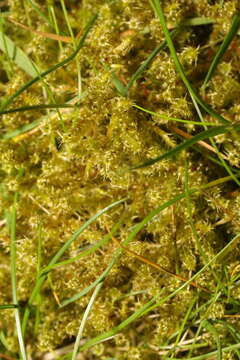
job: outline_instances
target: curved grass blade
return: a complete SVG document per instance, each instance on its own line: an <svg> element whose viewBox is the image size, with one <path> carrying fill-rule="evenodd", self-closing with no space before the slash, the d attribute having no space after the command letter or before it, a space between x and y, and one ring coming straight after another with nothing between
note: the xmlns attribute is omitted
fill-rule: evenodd
<svg viewBox="0 0 240 360"><path fill-rule="evenodd" d="M234 128L239 130L240 129L240 125L227 125L223 126L217 126L208 130L203 131L190 139L185 141L169 151L153 159L151 159L141 164L131 167L130 170L141 168L152 165L157 162L170 157L174 155L180 151L184 150L188 148L199 141L202 140L216 136L227 132Z"/></svg>
<svg viewBox="0 0 240 360"><path fill-rule="evenodd" d="M211 145L212 145L218 157L221 164L221 166L223 166L229 175L232 177L233 181L235 181L238 186L240 186L240 183L236 176L235 176L233 172L224 159L223 155L220 153L217 146L212 138L210 138ZM202 123L204 122L202 114L200 109L197 103L193 97L192 96L192 100L196 110ZM207 127L208 126L204 125L205 130L207 130Z"/></svg>
<svg viewBox="0 0 240 360"><path fill-rule="evenodd" d="M128 92L134 83L142 74L149 66L153 60L156 55L167 46L167 43L165 39L164 41L162 41L160 45L154 49L147 59L144 61L132 76L129 81L126 88ZM175 29L171 31L170 35L172 39L178 34L180 29L179 28L175 28Z"/></svg>
<svg viewBox="0 0 240 360"><path fill-rule="evenodd" d="M82 258L86 256L90 255L96 251L96 250L105 245L111 240L112 235L114 235L119 228L122 223L122 220L121 220L117 223L116 223L110 233L103 237L103 239L98 242L94 245L81 252L80 254L75 257L65 260L61 262L56 263L53 265L45 267L42 271L42 273L48 272L54 269L71 263L81 259Z"/></svg>
<svg viewBox="0 0 240 360"><path fill-rule="evenodd" d="M231 43L234 37L237 33L240 26L240 11L236 11L238 13L234 14L231 27L228 33L223 42L219 48L210 66L207 74L204 80L203 87L204 90L206 86L211 79L215 71L218 64L221 60L224 54Z"/></svg>
<svg viewBox="0 0 240 360"><path fill-rule="evenodd" d="M96 344L100 343L107 340L117 334L131 323L141 317L155 302L155 297L152 299L143 306L138 310L135 312L125 320L118 325L112 329L89 340L82 346L79 349L79 351L83 351L87 349L88 349Z"/></svg>
<svg viewBox="0 0 240 360"><path fill-rule="evenodd" d="M80 299L81 297L85 295L90 291L103 282L111 270L115 263L117 259L117 257L114 257L107 267L98 278L87 287L83 289L83 290L72 296L72 297L65 300L60 304L60 308L64 307L75 301Z"/></svg>
<svg viewBox="0 0 240 360"><path fill-rule="evenodd" d="M221 122L225 124L229 124L229 121L223 117L214 110L207 104L203 101L201 97L198 95L196 91L190 83L185 73L182 65L179 60L172 40L168 29L166 23L161 4L159 0L152 0L151 2L156 13L158 17L164 33L166 38L167 43L173 60L175 64L177 70L181 78L188 90L190 94L194 97L197 102L207 113L215 118Z"/></svg>
<svg viewBox="0 0 240 360"><path fill-rule="evenodd" d="M182 336L187 323L189 319L193 308L198 299L198 296L195 296L190 303L190 304L186 313L184 317L181 325L177 333L177 335L175 343L173 350L173 351L177 348L180 341L181 337Z"/></svg>
<svg viewBox="0 0 240 360"><path fill-rule="evenodd" d="M91 224L100 216L108 211L114 207L119 205L123 203L126 199L126 198L120 200L113 203L101 210L82 225L70 238L57 252L50 261L48 265L48 268L50 268L57 263L57 262L68 248L69 248L73 241L75 241L84 230ZM30 314L30 307L38 294L43 283L47 277L48 274L50 270L46 271L42 271L37 279L34 287L25 310L22 324L22 328L23 334L25 334L27 322Z"/></svg>
<svg viewBox="0 0 240 360"><path fill-rule="evenodd" d="M94 15L90 20L88 23L76 49L71 55L62 61L56 64L40 74L36 76L32 79L26 83L17 91L7 99L6 100L2 105L0 109L2 111L6 109L13 101L16 98L23 92L27 89L32 85L43 78L50 73L67 64L73 60L77 55L80 50L83 46L86 38L97 18L97 15Z"/></svg>
<svg viewBox="0 0 240 360"><path fill-rule="evenodd" d="M80 325L79 329L74 346L72 357L72 360L76 360L77 359L77 355L80 344L80 341L82 337L84 328L88 317L95 300L103 284L103 282L100 282L96 287L93 293L85 311Z"/></svg>
<svg viewBox="0 0 240 360"><path fill-rule="evenodd" d="M206 125L211 126L217 126L216 124L209 122L203 122L191 121L177 118L168 116L164 114L160 114L146 109L138 105L134 104L132 106L142 111L155 116L171 121L174 121L187 124L190 124L202 126Z"/></svg>

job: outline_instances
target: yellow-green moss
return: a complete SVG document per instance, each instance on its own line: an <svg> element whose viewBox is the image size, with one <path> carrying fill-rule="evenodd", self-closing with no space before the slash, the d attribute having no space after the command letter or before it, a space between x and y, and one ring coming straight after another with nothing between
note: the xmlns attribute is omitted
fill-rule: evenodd
<svg viewBox="0 0 240 360"><path fill-rule="evenodd" d="M86 93L78 109L62 111L65 132L58 114L49 113L36 132L0 143L1 185L1 220L12 204L14 192L18 192L20 196L17 206L17 260L18 296L23 308L29 298L37 273L37 250L40 236L42 244L41 267L46 266L53 255L81 225L99 210L119 199L127 197L129 201L99 218L73 243L64 258L76 256L82 247L97 243L122 216L123 223L117 235L119 240L124 240L132 228L152 210L184 191L186 162L188 158L189 188L198 187L226 174L222 167L194 150L181 153L175 157L136 171L127 171L130 167L165 152L179 142L168 121L148 116L131 106L136 103L148 109L175 117L199 121L194 108L167 49L161 51L130 90L127 98L120 96L113 84L111 74L104 65L110 66L125 84L137 68L164 38L159 22L155 17L148 1L123 0L111 1L84 0L67 4L71 23L76 34L83 28L88 17L95 11L99 15L78 57L81 67L83 89ZM191 220L185 199L166 209L151 220L129 245L130 249L173 272L188 278L199 269L240 231L240 192L232 182L191 196L192 217L204 256L203 257L190 227ZM117 248L116 243L111 242L88 257L53 271L41 290L41 301L32 308L40 307L40 322L37 335L33 336L34 316L33 310L26 332L27 349L34 360L36 353L52 350L74 341L80 321L89 300L89 294L63 309L58 309L57 298L61 302L87 287L105 270ZM93 308L83 334L86 340L118 325L160 291L163 298L180 285L180 281L150 267L124 251L106 279ZM169 27L190 17L211 17L214 24L183 29L175 41L178 54L190 80L199 89L220 41L227 33L237 4L235 0L224 1L222 9L218 1L173 0L164 2L164 10ZM180 327L186 312L198 290L189 286L176 297L130 325L118 336L87 351L86 359L107 359L110 355L119 359L160 359L158 347L163 345ZM232 122L238 121L240 105L239 90L239 57L235 54L240 41L237 36L206 90L205 100ZM12 25L5 28L20 47L29 54L43 70L73 52L71 45L63 45L64 51L60 53L55 42L32 34L30 42L24 42L24 31ZM71 63L48 76L46 80L59 102L67 101L69 93L75 93L77 80L76 62ZM222 264L216 263L196 280L199 284L214 291L217 286L215 275L225 283L239 260L239 247L237 243ZM7 226L3 221L1 225L0 256L0 304L11 303L9 252L10 241ZM230 165L239 170L240 143L230 132L215 139ZM11 16L24 24L32 17L32 26L44 31L54 31L33 11L23 12L22 1L9 1ZM2 134L42 117L43 111L18 113L2 116ZM0 310L0 327L9 341L9 355L17 351L12 310ZM40 81L15 100L13 107L43 103L46 99ZM196 315L196 324L201 318L221 319L230 306L220 298L209 307ZM27 79L27 75L14 64L15 75L1 87L4 97L13 94ZM200 129L192 125L175 125L193 135ZM199 294L196 310L207 301L207 295ZM232 303L239 301L239 291L235 288L231 289ZM52 5L56 7L60 23L63 19L59 2L53 0ZM42 10L47 14L47 5L39 1ZM233 325L239 329L239 322L232 320ZM209 350L216 349L210 340Z"/></svg>

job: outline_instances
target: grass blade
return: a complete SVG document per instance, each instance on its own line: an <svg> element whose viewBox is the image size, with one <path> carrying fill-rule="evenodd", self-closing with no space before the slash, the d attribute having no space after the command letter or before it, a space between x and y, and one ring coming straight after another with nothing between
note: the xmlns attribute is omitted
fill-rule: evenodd
<svg viewBox="0 0 240 360"><path fill-rule="evenodd" d="M93 293L86 309L83 316L79 329L77 337L75 342L72 356L72 360L76 360L79 347L85 325L90 312L96 298L103 284L103 281L96 286L96 287Z"/></svg>
<svg viewBox="0 0 240 360"><path fill-rule="evenodd" d="M155 48L149 56L140 66L132 76L129 81L127 86L126 88L128 92L134 83L143 73L149 66L153 60L156 55L167 46L167 43L165 39L159 46ZM170 34L171 38L173 39L179 32L179 28L175 28Z"/></svg>
<svg viewBox="0 0 240 360"><path fill-rule="evenodd" d="M89 340L82 346L80 347L79 351L83 351L87 349L88 349L96 344L103 342L117 334L131 323L143 315L143 313L147 311L154 303L155 302L155 298L153 298L129 317L118 325L112 329Z"/></svg>
<svg viewBox="0 0 240 360"><path fill-rule="evenodd" d="M14 62L17 65L29 75L33 77L37 76L36 65L33 65L33 63L31 59L17 46L15 44L10 38L1 31L0 32L0 48L5 54L9 56L10 60Z"/></svg>
<svg viewBox="0 0 240 360"><path fill-rule="evenodd" d="M119 205L123 203L126 199L124 198L109 205L103 209L101 210L82 225L71 237L57 252L53 257L49 263L48 266L49 271L42 271L37 279L26 308L24 314L22 326L23 332L23 334L25 334L27 322L30 314L30 307L38 294L43 283L46 279L49 272L52 266L56 264L57 262L68 248L69 248L73 241L75 241L84 230L100 216L108 211L114 207Z"/></svg>
<svg viewBox="0 0 240 360"><path fill-rule="evenodd" d="M103 66L105 70L111 73L111 80L116 89L121 96L126 97L127 95L127 89L123 83L116 74L115 72L109 65L102 63Z"/></svg>
<svg viewBox="0 0 240 360"><path fill-rule="evenodd" d="M97 15L94 15L90 20L87 25L83 34L75 51L68 57L62 61L56 64L40 74L36 76L32 79L23 85L23 86L7 99L3 103L0 109L2 111L6 109L13 101L16 98L23 92L36 82L42 79L50 73L67 64L73 60L77 55L80 50L83 46L86 38L97 18Z"/></svg>
<svg viewBox="0 0 240 360"><path fill-rule="evenodd" d="M87 287L85 288L81 291L69 298L63 301L60 305L61 308L66 306L75 301L80 299L81 297L85 295L90 291L103 282L111 270L117 259L117 257L114 257L107 267L98 278Z"/></svg>
<svg viewBox="0 0 240 360"><path fill-rule="evenodd" d="M138 105L135 104L132 106L142 111L155 116L171 121L174 121L187 124L190 124L202 126L206 125L211 126L217 126L216 124L208 122L191 121L177 118L168 116L164 114L157 113L146 109Z"/></svg>
<svg viewBox="0 0 240 360"><path fill-rule="evenodd" d="M217 360L222 360L222 350L220 338L218 333L214 326L207 320L205 319L203 322L202 326L206 328L209 332L213 334L216 340L217 348Z"/></svg>
<svg viewBox="0 0 240 360"><path fill-rule="evenodd" d="M167 43L173 60L175 64L177 70L182 80L187 88L189 92L195 99L199 105L201 105L204 110L209 114L221 122L225 124L229 123L230 122L213 110L209 105L205 103L192 86L187 78L183 68L179 60L172 40L169 31L167 27L160 0L154 0L151 2L156 13L158 17L164 33L166 38Z"/></svg>
<svg viewBox="0 0 240 360"><path fill-rule="evenodd" d="M240 11L236 11L238 13L234 14L231 27L227 35L218 50L210 66L207 74L204 80L203 87L204 90L206 86L211 79L215 71L218 64L221 60L224 54L232 41L234 37L237 33L240 25Z"/></svg>
<svg viewBox="0 0 240 360"><path fill-rule="evenodd" d="M206 25L214 23L214 20L210 18L204 17L193 17L195 18L190 18L186 20L183 20L185 21L179 24L182 26L199 26Z"/></svg>
<svg viewBox="0 0 240 360"><path fill-rule="evenodd" d="M26 106L18 108L1 111L0 112L0 116L3 115L12 113L28 111L35 110L49 109L60 108L72 108L76 107L76 105L66 104L38 104L40 105Z"/></svg>
<svg viewBox="0 0 240 360"><path fill-rule="evenodd" d="M61 262L56 263L53 265L45 267L42 271L42 273L44 273L50 271L54 269L71 263L81 259L82 258L86 256L90 255L96 251L96 250L105 245L111 240L111 238L119 228L122 223L121 219L113 228L111 232L110 233L103 237L103 239L98 242L94 245L81 252L80 254L75 257L65 260Z"/></svg>
<svg viewBox="0 0 240 360"><path fill-rule="evenodd" d="M207 130L205 130L196 135L190 139L185 141L169 151L153 159L151 159L141 164L136 165L130 168L130 170L141 168L152 165L157 162L170 157L181 151L186 149L198 142L198 141L213 137L218 135L223 134L229 131L233 128L238 129L240 129L240 125L232 125L225 126L227 125L223 126L217 126L211 129Z"/></svg>
<svg viewBox="0 0 240 360"><path fill-rule="evenodd" d="M11 139L15 137L31 130L38 126L41 122L41 121L42 120L38 119L29 124L24 125L21 127L15 130L8 132L5 134L0 136L0 140L7 140Z"/></svg>
<svg viewBox="0 0 240 360"><path fill-rule="evenodd" d="M20 315L18 307L17 288L16 266L16 206L17 194L15 194L15 198L13 207L11 215L10 230L11 243L10 248L11 271L11 275L12 293L13 303L15 306L14 312L16 325L16 329L17 333L21 356L22 360L27 360L27 356L26 354L21 325Z"/></svg>
<svg viewBox="0 0 240 360"><path fill-rule="evenodd" d="M0 305L0 310L7 309L17 308L19 306L16 304L7 304L5 305Z"/></svg>

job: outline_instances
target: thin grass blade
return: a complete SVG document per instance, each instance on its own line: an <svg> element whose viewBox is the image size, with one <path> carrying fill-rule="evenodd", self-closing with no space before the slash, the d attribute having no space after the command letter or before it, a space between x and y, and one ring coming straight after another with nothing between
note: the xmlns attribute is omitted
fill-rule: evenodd
<svg viewBox="0 0 240 360"><path fill-rule="evenodd" d="M0 305L0 310L7 309L11 309L16 308L19 306L16 304L8 304L4 305Z"/></svg>
<svg viewBox="0 0 240 360"><path fill-rule="evenodd" d="M215 71L217 66L221 60L223 56L227 50L232 41L234 37L237 33L240 26L240 11L236 11L238 13L234 14L231 27L228 33L223 42L219 48L210 66L207 74L204 80L203 87L204 90L206 86L211 79Z"/></svg>
<svg viewBox="0 0 240 360"><path fill-rule="evenodd" d="M172 40L168 29L166 23L161 4L159 0L152 0L151 2L156 13L158 17L164 33L166 38L167 43L173 60L175 64L177 70L182 80L187 88L189 92L202 107L206 112L221 122L225 124L229 124L229 121L223 117L214 110L207 104L204 102L202 98L198 95L196 91L190 83L185 73L182 65L179 60Z"/></svg>
<svg viewBox="0 0 240 360"><path fill-rule="evenodd" d="M142 111L152 115L155 116L162 118L166 120L179 122L181 123L197 125L202 126L206 125L211 126L218 126L215 124L210 122L206 122L192 121L181 119L173 117L171 117L167 115L154 112L150 110L144 108L138 105L135 104L132 106Z"/></svg>
<svg viewBox="0 0 240 360"><path fill-rule="evenodd" d="M215 327L209 321L205 319L204 321L203 319L203 323L202 325L211 333L212 333L216 340L217 348L217 360L222 360L222 348L219 334Z"/></svg>
<svg viewBox="0 0 240 360"><path fill-rule="evenodd" d="M42 79L50 73L67 64L73 60L77 55L80 50L83 46L86 38L97 18L97 15L94 15L90 20L88 23L76 49L71 55L62 61L56 64L40 74L36 76L31 80L26 83L12 95L7 99L3 103L0 109L2 111L6 109L13 101L16 98L27 89L31 86L38 81Z"/></svg>
<svg viewBox="0 0 240 360"><path fill-rule="evenodd" d="M134 83L143 73L149 66L158 53L162 50L167 46L167 43L165 39L159 46L154 49L147 59L143 62L132 76L129 81L127 86L126 88L128 92ZM170 35L172 39L179 33L179 28L175 28L175 29L171 31Z"/></svg>
<svg viewBox="0 0 240 360"><path fill-rule="evenodd" d="M191 138L191 139L185 141L169 151L153 159L151 159L141 164L136 165L130 168L130 170L141 168L152 165L155 163L164 159L167 159L171 157L177 153L183 150L185 150L196 143L201 140L207 139L227 132L231 130L230 129L234 128L239 130L240 129L240 125L234 125L230 126L219 126L212 128L208 130L205 130Z"/></svg>
<svg viewBox="0 0 240 360"><path fill-rule="evenodd" d="M103 281L96 286L96 287L93 293L86 309L83 316L79 329L76 340L74 346L74 348L72 356L72 360L76 360L77 359L77 355L80 344L80 341L82 337L84 328L88 317L93 305L96 298L103 284Z"/></svg>
<svg viewBox="0 0 240 360"><path fill-rule="evenodd" d="M45 267L42 271L42 273L44 273L50 271L54 269L74 262L81 259L82 258L90 255L96 251L96 250L105 245L110 241L112 237L116 232L119 228L122 223L122 220L120 220L113 228L110 233L103 237L103 239L99 241L99 242L83 251L78 255L75 257L62 261L50 266Z"/></svg>
<svg viewBox="0 0 240 360"><path fill-rule="evenodd" d="M19 112L21 112L35 110L52 109L57 108L55 109L68 108L75 108L76 106L77 105L65 104L38 104L40 105L26 106L18 108L1 111L0 112L0 116L2 115L14 113Z"/></svg>
<svg viewBox="0 0 240 360"><path fill-rule="evenodd" d="M10 233L11 241L10 250L11 272L12 295L13 303L15 306L14 311L17 335L20 349L20 352L22 360L27 360L27 357L22 333L20 315L18 307L17 287L16 264L16 208L17 194L15 194L15 198L14 203L11 214Z"/></svg>

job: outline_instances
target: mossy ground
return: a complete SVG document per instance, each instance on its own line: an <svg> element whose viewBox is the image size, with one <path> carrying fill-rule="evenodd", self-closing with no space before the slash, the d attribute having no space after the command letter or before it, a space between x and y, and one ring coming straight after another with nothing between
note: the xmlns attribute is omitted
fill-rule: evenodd
<svg viewBox="0 0 240 360"><path fill-rule="evenodd" d="M48 103L65 103L80 91L82 96L78 107L65 109L17 112L1 116L1 131L3 135L39 119L41 123L33 130L0 142L1 211L0 274L0 305L13 303L11 286L10 243L8 215L18 192L16 230L16 259L17 291L21 318L27 305L39 273L75 231L101 209L118 200L126 198L124 202L97 218L68 248L61 260L72 258L103 239L121 219L120 224L114 235L118 241L125 241L133 229L152 211L180 194L229 175L215 154L198 145L155 164L134 170L130 168L167 152L184 140L179 134L180 130L193 136L204 128L188 123L180 123L143 112L133 106L135 104L161 114L190 121L200 121L194 104L177 70L167 46L161 50L123 97L116 87L116 77L125 87L133 74L165 37L158 18L147 0L84 1L65 1L67 19L62 1L41 1L9 0L2 10L4 22L2 29L43 71L69 56L73 51L90 17L94 14L99 14L85 41L84 46L74 60L34 84L16 98L9 108ZM222 359L240 359L240 350L234 348L240 338L239 242L237 237L232 247L193 281L211 292L189 285L170 298L170 295L184 283L175 277L160 271L133 254L123 250L104 280L85 325L81 345L90 340L88 349L82 351L79 359L147 360L196 357L200 359L221 358L221 348L231 347L223 352ZM150 219L127 246L131 251L188 280L240 233L240 194L238 185L233 178L228 181L185 196ZM25 333L25 344L28 357L34 359L61 359L66 347L71 353L83 314L90 300L92 290L61 309L59 304L85 289L99 277L109 265L119 249L118 243L111 239L90 255L51 271L33 302ZM211 22L182 27L174 39L175 48L188 78L199 93L205 77L218 48L228 33L239 3L235 0L217 1L172 0L161 2L169 30L190 18L209 18ZM203 100L232 124L239 121L240 103L239 52L240 40L237 34L226 51L206 89L201 93ZM19 348L13 309L0 309L0 346L2 357L16 358ZM1 80L0 89L3 102L29 80L29 76L1 52ZM232 130L213 139L230 171L237 176L240 165L240 146L238 133ZM113 338L91 347L91 339L121 324L156 295L165 302L118 330ZM61 35L69 36L70 27L76 41L75 45L50 39L12 24L5 16L11 17L35 30L56 34L55 18ZM215 118L203 111L204 121L219 124ZM218 348L218 354L209 355Z"/></svg>

